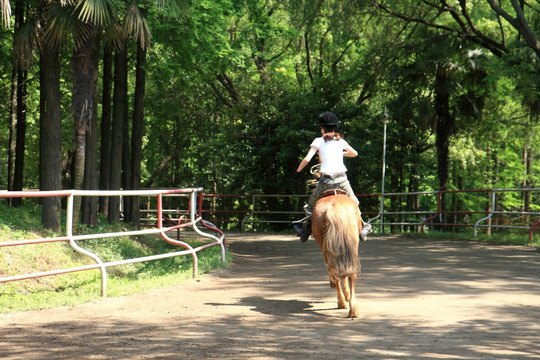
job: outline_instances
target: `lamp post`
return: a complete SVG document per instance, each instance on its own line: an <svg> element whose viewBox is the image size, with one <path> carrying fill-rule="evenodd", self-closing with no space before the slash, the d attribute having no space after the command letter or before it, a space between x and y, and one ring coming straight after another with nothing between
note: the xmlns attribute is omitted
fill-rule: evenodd
<svg viewBox="0 0 540 360"><path fill-rule="evenodd" d="M381 217L381 221L380 230L382 235L384 228L383 222L384 214L383 216L384 206L384 200L385 184L386 150L386 139L387 125L389 122L388 118L387 107L385 106L384 114L383 117L382 122L384 126L383 133L383 153L382 176L381 193L380 204L380 211L379 213Z"/></svg>

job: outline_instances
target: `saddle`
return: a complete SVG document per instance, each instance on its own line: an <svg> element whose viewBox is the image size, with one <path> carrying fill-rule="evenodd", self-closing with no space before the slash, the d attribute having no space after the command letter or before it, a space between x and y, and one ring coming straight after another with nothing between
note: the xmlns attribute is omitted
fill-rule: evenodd
<svg viewBox="0 0 540 360"><path fill-rule="evenodd" d="M330 196L339 195L347 195L347 192L343 190L339 189L331 189L323 191L319 197L319 199Z"/></svg>

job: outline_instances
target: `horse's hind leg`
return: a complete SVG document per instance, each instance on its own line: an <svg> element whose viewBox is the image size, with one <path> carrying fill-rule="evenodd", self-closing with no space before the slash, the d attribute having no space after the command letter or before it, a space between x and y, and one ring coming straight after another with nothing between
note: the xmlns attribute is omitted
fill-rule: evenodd
<svg viewBox="0 0 540 360"><path fill-rule="evenodd" d="M342 281L342 289L344 296L345 299L348 303L350 300L351 295L350 290L349 281L348 277L345 277Z"/></svg>
<svg viewBox="0 0 540 360"><path fill-rule="evenodd" d="M341 309L346 309L348 301L345 298L345 296L342 287L342 281L336 281L335 284L336 286L338 304L338 308Z"/></svg>
<svg viewBox="0 0 540 360"><path fill-rule="evenodd" d="M348 280L346 277L345 281L348 282L350 279L350 293L349 308L350 306L349 317L352 318L357 318L359 315L358 305L357 304L355 292L355 283L357 276L356 274L348 276Z"/></svg>

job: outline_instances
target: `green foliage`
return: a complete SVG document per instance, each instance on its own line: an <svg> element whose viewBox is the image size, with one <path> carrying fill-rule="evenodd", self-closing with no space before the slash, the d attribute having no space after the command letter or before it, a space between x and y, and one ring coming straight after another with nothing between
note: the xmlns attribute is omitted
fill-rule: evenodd
<svg viewBox="0 0 540 360"><path fill-rule="evenodd" d="M438 66L446 69L448 80L446 85L453 125L450 131L450 189L536 187L540 182L540 166L537 160L527 164L523 156L527 149L533 158L537 158L540 139L538 116L539 61L512 26L498 17L486 2L464 2L469 18L465 19L461 3L402 1L264 1L260 0L226 1L202 0L185 3L177 1L139 4L153 39L148 47L142 170L142 187L151 179L154 187L204 187L207 193L305 194L305 179L293 180L294 172L313 138L318 135L314 121L322 111L333 110L343 122L340 130L359 153L357 158L346 160L353 189L358 193L378 193L381 188L383 126L381 122L385 107L389 115L386 152L386 192L438 190L436 137L437 123L434 106L434 85ZM29 70L29 92L25 188L36 188L39 184L39 77L35 64ZM70 105L71 73L68 64L69 51L64 49L61 79L64 159L69 173L68 158L73 147ZM12 33L0 32L2 74L0 122L9 130L10 67ZM130 65L129 96L133 96L134 43L129 41ZM286 200L268 200L262 207L297 207ZM0 182L7 185L6 162L0 164ZM510 196L500 199L506 206L517 206L516 199ZM119 19L125 4L110 3ZM533 11L526 11L530 24L537 26L538 20ZM225 202L219 206L240 209L245 205ZM374 211L378 203L364 203L362 208ZM0 135L3 144L7 144L9 135L7 130ZM7 160L7 147L0 147L0 156ZM504 3L502 7L511 12L511 5Z"/></svg>
<svg viewBox="0 0 540 360"><path fill-rule="evenodd" d="M347 159L351 183L358 193L380 192L383 128L381 121L385 106L390 116L387 132L387 191L430 191L438 188L433 101L434 70L443 61L451 72L449 88L455 125L450 144L451 169L450 188L520 187L523 181L522 149L526 146L534 146L539 131L533 131L532 140L523 134L539 126L531 121L520 128L519 121L528 112L514 96L516 79L506 70L511 58L497 58L473 42L425 26L399 27L395 20L372 16L367 5L327 1L322 6L291 1L264 8L254 0L234 4L202 2L193 8L189 20L182 29L186 42L176 36L173 49L165 36L152 54L154 74L148 90L149 105L160 120L150 124L147 153L156 155L164 142L176 157L174 167L159 177L159 185L189 185L197 184L218 193L306 193L304 181L293 181L292 175L317 131L313 124L319 113L328 110L336 112L342 121L341 131L360 154L356 159ZM497 31L495 24L481 21L491 16L488 8L479 6L471 10L486 32ZM538 184L537 166L535 161L529 172L530 184ZM284 201L267 201L264 208L295 206ZM148 156L148 175L161 158ZM446 26L455 26L451 17L445 15L440 22ZM176 107L167 106L168 98L162 94L174 94ZM521 56L516 62L530 73L531 68ZM369 210L378 209L378 204L365 203L362 207ZM399 8L397 1L394 9L412 10L408 3ZM227 76L228 83L218 79L220 73Z"/></svg>

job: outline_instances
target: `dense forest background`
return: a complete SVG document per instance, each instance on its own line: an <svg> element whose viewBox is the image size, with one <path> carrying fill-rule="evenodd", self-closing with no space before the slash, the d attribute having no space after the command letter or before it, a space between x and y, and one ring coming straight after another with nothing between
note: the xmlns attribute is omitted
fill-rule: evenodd
<svg viewBox="0 0 540 360"><path fill-rule="evenodd" d="M305 194L305 183L294 177L295 169L319 131L314 124L319 114L330 109L341 118L341 132L360 155L347 161L351 185L357 193L380 193L384 113L387 108L386 192L492 188L532 188L540 184L540 167L535 159L539 152L540 74L540 4L536 1L507 1L311 0L237 0L158 1L84 0L72 1L1 0L3 26L0 30L0 138L0 186L5 189L134 189L150 187L204 187L207 193ZM98 210L117 222L119 205L114 198L82 201L82 222L94 223ZM43 222L46 227L59 228L60 200L43 199ZM127 205L126 218L138 221L138 199ZM539 206L526 197L518 202L529 209Z"/></svg>

